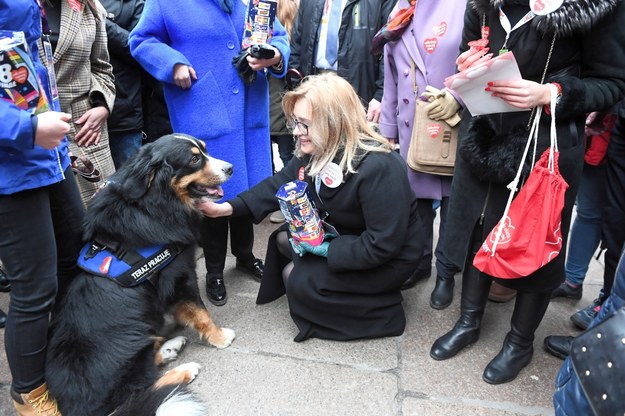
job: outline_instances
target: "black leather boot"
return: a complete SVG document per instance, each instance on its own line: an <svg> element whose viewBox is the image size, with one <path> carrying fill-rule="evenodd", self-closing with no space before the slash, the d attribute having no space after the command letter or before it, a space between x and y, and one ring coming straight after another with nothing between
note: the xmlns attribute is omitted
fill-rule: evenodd
<svg viewBox="0 0 625 416"><path fill-rule="evenodd" d="M453 276L446 278L444 278L437 274L436 284L434 289L431 295L430 302L430 306L435 309L440 310L447 308L451 304L453 300L453 292L455 284L455 277Z"/></svg>
<svg viewBox="0 0 625 416"><path fill-rule="evenodd" d="M453 357L464 348L478 341L481 321L487 301L491 280L489 277L485 276L471 264L467 264L463 273L461 303L461 315L452 330L436 340L431 348L430 355L434 360L444 360Z"/></svg>
<svg viewBox="0 0 625 416"><path fill-rule="evenodd" d="M509 382L515 379L523 368L532 361L534 334L542 319L548 306L551 294L547 293L533 294L535 293L518 292L511 323L511 331L507 334L500 352L486 367L483 374L483 380L490 384L501 384Z"/></svg>
<svg viewBox="0 0 625 416"><path fill-rule="evenodd" d="M0 328L4 328L6 325L7 316L4 311L0 309Z"/></svg>
<svg viewBox="0 0 625 416"><path fill-rule="evenodd" d="M572 345L574 338L573 336L564 336L553 335L547 336L544 340L544 348L552 355L559 358L564 360L569 355L572 348ZM552 296L553 299L553 293Z"/></svg>

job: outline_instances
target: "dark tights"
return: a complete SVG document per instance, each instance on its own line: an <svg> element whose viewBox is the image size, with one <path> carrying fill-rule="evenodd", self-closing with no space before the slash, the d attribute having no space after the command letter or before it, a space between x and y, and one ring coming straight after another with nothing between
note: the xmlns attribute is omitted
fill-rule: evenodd
<svg viewBox="0 0 625 416"><path fill-rule="evenodd" d="M287 231L280 231L276 236L276 244L279 252L284 256L292 259L293 254L293 250L290 244L288 235ZM282 272L282 276L285 287L286 283L294 267L293 261L291 261L283 268Z"/></svg>

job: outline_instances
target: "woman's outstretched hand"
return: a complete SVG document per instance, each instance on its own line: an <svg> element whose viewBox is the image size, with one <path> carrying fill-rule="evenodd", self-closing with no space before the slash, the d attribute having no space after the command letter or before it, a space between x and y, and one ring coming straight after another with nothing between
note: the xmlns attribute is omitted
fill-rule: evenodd
<svg viewBox="0 0 625 416"><path fill-rule="evenodd" d="M206 216L211 218L224 217L232 215L233 211L232 205L227 202L221 203L216 203L211 200L203 199L196 203L196 208Z"/></svg>

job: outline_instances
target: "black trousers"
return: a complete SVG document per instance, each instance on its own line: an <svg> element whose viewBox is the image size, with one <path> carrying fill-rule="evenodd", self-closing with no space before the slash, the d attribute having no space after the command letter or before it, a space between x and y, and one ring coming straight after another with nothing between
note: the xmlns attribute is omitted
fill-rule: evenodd
<svg viewBox="0 0 625 416"><path fill-rule="evenodd" d="M76 261L81 247L81 235L84 210L76 183L71 168L65 171L66 179L56 184L9 195L0 195L0 256L11 284L9 312L5 332L5 346L7 358L12 377L12 388L19 393L26 393L43 384L49 317L57 294L77 273Z"/></svg>
<svg viewBox="0 0 625 416"><path fill-rule="evenodd" d="M419 198L417 205L418 212L423 224L423 232L425 236L426 246L418 268L420 270L426 270L432 267L433 232L434 222L436 216L436 212L433 208L433 199L423 199ZM449 261L443 250L445 234L447 209L449 201L449 197L445 197L441 200L440 213L440 217L439 238L434 253L436 260L436 265L437 275L445 279L452 278L461 270Z"/></svg>
<svg viewBox="0 0 625 416"><path fill-rule="evenodd" d="M203 249L207 273L212 274L222 274L224 269L227 250L228 234L228 230L230 230L231 249L232 254L240 261L245 264L251 264L255 259L252 250L253 250L254 236L252 220L248 217L237 217L233 218L206 218L202 220L200 245Z"/></svg>
<svg viewBox="0 0 625 416"><path fill-rule="evenodd" d="M612 131L607 153L606 178L606 192L602 226L602 246L606 249L605 259L603 297L602 301L608 298L612 288L619 259L625 243L625 103L622 103L619 116Z"/></svg>

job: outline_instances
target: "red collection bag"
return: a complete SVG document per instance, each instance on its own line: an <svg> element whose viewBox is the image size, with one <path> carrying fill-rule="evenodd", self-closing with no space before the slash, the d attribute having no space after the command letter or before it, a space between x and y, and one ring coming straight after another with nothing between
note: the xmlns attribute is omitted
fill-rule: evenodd
<svg viewBox="0 0 625 416"><path fill-rule="evenodd" d="M557 256L562 248L561 225L561 215L564 205L564 196L568 185L559 172L557 143L555 123L555 87L552 87L551 114L551 145L542 155L533 168L527 180L515 198L514 196L521 174L523 163L526 159L530 144L534 142L534 161L536 152L536 146L541 109L537 111L519 169L515 178L508 186L510 195L502 218L489 234L474 258L473 265L479 270L491 276L506 279L513 279L528 276L548 263Z"/></svg>

